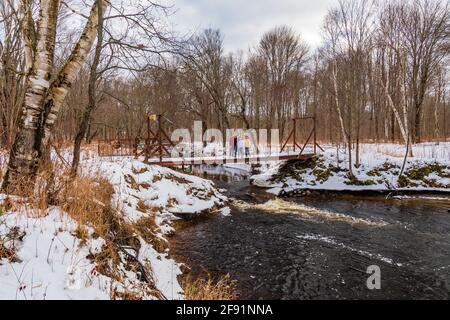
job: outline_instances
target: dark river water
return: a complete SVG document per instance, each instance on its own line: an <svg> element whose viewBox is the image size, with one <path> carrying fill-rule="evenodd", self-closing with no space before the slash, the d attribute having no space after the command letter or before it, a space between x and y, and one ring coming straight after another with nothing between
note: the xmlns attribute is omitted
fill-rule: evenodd
<svg viewBox="0 0 450 320"><path fill-rule="evenodd" d="M213 180L232 200L230 217L219 215L190 224L178 231L171 241L171 252L174 257L190 266L194 275L206 272L229 275L237 281L237 287L241 299L449 299L450 289L450 200L441 195L437 196L442 199L419 198L404 200L393 199L387 200L382 197L324 196L302 198L278 199L251 185L245 176L245 172L220 168L196 169L196 174ZM369 290L367 286L367 268L374 265L381 270L381 290Z"/></svg>

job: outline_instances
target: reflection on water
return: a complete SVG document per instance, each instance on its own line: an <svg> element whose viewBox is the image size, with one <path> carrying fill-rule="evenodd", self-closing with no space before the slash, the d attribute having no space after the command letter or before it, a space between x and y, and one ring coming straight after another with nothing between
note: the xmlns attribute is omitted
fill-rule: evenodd
<svg viewBox="0 0 450 320"><path fill-rule="evenodd" d="M238 168L220 166L216 166L210 165L209 166L203 165L199 165L191 167L191 173L198 176L203 177L207 179L210 179L223 182L235 182L247 180L249 177L249 172Z"/></svg>
<svg viewBox="0 0 450 320"><path fill-rule="evenodd" d="M237 173L220 177L222 168L216 166L213 178L218 187L226 189L229 196L235 198L230 217L217 216L179 231L173 239L171 251L177 258L188 263L196 274L206 270L211 272L228 273L238 281L242 299L397 299L404 298L425 299L434 298L449 299L450 277L450 215L447 211L450 204L445 198L422 200L409 199L405 200L376 198L340 197L336 198L316 197L282 200L272 198L261 190L249 185L246 180L236 178ZM377 265L381 267L382 289L373 291L366 289L367 271L370 265Z"/></svg>

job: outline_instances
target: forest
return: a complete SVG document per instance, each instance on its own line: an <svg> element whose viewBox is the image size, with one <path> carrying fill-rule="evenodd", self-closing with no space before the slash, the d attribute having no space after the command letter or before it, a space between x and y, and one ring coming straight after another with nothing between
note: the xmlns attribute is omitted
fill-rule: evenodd
<svg viewBox="0 0 450 320"><path fill-rule="evenodd" d="M354 162L358 165L360 143L394 142L408 145L425 141L445 141L450 137L448 72L450 45L449 28L450 10L448 2L425 0L400 1L342 0L329 10L322 24L322 45L313 49L287 24L274 27L263 35L257 46L228 53L224 47L224 36L219 29L209 28L187 36L173 33L169 21L174 8L149 1L106 1L93 4L90 14L86 3L75 1L41 1L40 11L36 0L4 0L0 5L0 68L1 144L4 149L12 148L15 141L31 139L33 147L29 150L16 150L16 160L21 154L45 154L43 150L51 145L74 144L75 159L81 144L105 137L107 131L119 131L125 136L144 135L147 114L165 114L173 128L190 128L194 120L202 121L205 128L278 128L283 138L289 133L292 117L316 116L319 141L347 146L356 151ZM25 115L45 119L33 122L35 128L24 128ZM54 94L49 94L47 86L36 88L47 81ZM30 92L36 95L36 106L32 106Z"/></svg>

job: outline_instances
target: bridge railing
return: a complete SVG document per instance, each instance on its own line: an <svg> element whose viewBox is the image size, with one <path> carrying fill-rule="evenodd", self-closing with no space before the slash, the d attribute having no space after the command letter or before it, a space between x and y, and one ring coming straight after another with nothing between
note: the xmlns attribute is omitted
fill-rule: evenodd
<svg viewBox="0 0 450 320"><path fill-rule="evenodd" d="M280 153L282 153L287 149L288 145L292 140L293 149L295 154L297 147L300 151L299 156L301 156L304 152L308 145L312 145L314 154L317 154L317 148L323 151L323 149L317 142L317 124L316 117L298 117L292 119L293 126L291 131L289 135L285 141L282 145ZM307 139L303 142L298 140L298 135L297 135L300 123L301 124L305 124L303 123L308 122L312 123L312 128L309 132ZM307 127L303 125L302 127L304 128ZM302 145L298 143L304 143Z"/></svg>
<svg viewBox="0 0 450 320"><path fill-rule="evenodd" d="M158 158L160 163L167 158L171 158L171 153L175 145L163 128L162 123L162 116L157 115L156 129L151 127L151 120L148 118L147 127L147 137L127 138L120 138L119 134L114 138L100 140L98 144L98 152L99 156L110 157L122 156L133 157L139 157L143 156L147 160L151 158ZM291 147L293 147L294 157L299 150L298 157L301 157L306 151L308 146L312 146L314 155L317 153L317 147L324 151L317 142L317 126L315 117L303 117L292 119L293 127L287 139L281 144L280 155ZM300 130L307 131L308 135L306 141L299 139L298 134ZM312 128L310 132L308 127L303 124L306 122L312 123Z"/></svg>

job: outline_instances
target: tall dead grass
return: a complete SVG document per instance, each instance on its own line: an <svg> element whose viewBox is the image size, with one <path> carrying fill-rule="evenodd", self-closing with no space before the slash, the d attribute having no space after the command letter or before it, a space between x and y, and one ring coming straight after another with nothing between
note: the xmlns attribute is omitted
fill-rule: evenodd
<svg viewBox="0 0 450 320"><path fill-rule="evenodd" d="M114 219L113 208L111 208L111 200L114 192L113 188L107 179L98 174L97 175L82 177L77 177L72 180L67 180L57 196L57 204L74 219L80 225L89 225L101 236L106 236L111 227L111 223Z"/></svg>
<svg viewBox="0 0 450 320"><path fill-rule="evenodd" d="M125 220L119 208L113 206L112 201L114 189L108 180L99 173L83 176L74 177L60 169L54 170L42 170L38 177L35 189L28 200L34 211L38 209L47 212L50 205L58 206L72 218L79 225L74 234L80 241L81 245L85 245L90 239L99 237L104 240L104 244L99 252L91 253L88 257L96 266L95 271L121 283L125 280L128 271L135 273L140 282L125 290L119 290L111 287L111 299L131 299L136 300L151 296L164 299L163 295L156 288L151 265L141 263L138 257L141 246L139 231L130 223Z"/></svg>
<svg viewBox="0 0 450 320"><path fill-rule="evenodd" d="M182 286L184 291L185 299L190 300L216 300L220 301L227 300L237 300L239 297L236 287L236 281L231 279L229 275L220 276L216 276L215 279L209 274L204 277L194 278L188 274L182 282Z"/></svg>

